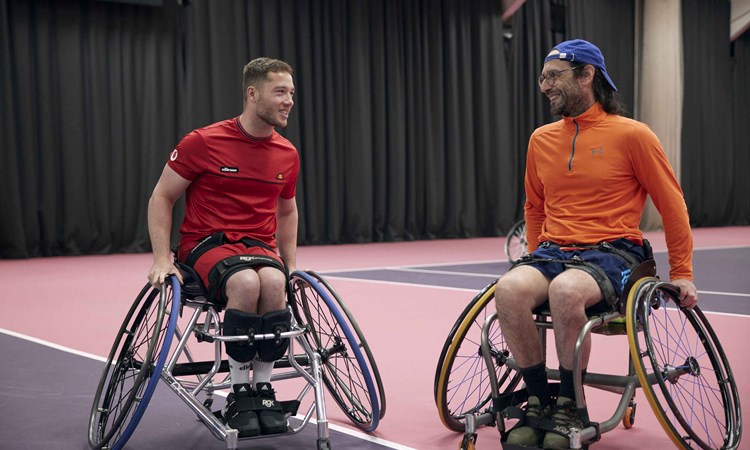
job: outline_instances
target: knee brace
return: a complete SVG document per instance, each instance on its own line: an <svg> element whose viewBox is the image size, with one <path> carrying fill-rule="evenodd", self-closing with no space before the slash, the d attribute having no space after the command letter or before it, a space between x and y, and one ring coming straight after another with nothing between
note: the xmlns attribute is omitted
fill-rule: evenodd
<svg viewBox="0 0 750 450"><path fill-rule="evenodd" d="M277 338L266 340L258 341L258 356L261 361L272 362L282 357L287 351L289 344L289 338L280 338L279 333L290 331L291 325L291 312L287 309L268 312L262 318L263 322L261 330L262 334L275 334Z"/></svg>
<svg viewBox="0 0 750 450"><path fill-rule="evenodd" d="M222 331L224 336L244 336L260 334L263 320L260 316L235 309L227 309L224 314L224 321ZM258 342L250 340L246 342L225 342L226 350L227 354L233 359L239 362L249 362L254 358L258 349Z"/></svg>

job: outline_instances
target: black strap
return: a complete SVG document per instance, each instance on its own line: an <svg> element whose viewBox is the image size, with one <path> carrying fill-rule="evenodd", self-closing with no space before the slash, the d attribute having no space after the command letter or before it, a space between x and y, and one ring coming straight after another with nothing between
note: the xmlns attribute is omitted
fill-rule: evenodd
<svg viewBox="0 0 750 450"><path fill-rule="evenodd" d="M200 257L209 250L224 244L225 242L224 232L218 232L210 235L201 240L190 252L184 260L184 264L190 267L194 267L195 264Z"/></svg>
<svg viewBox="0 0 750 450"><path fill-rule="evenodd" d="M229 241L223 232L218 232L210 235L201 240L190 252L183 263L193 268L199 258L209 250L218 246L226 244L232 244L240 242L249 247L262 247L272 252L276 251L270 246L262 241L246 237L241 238L239 241Z"/></svg>

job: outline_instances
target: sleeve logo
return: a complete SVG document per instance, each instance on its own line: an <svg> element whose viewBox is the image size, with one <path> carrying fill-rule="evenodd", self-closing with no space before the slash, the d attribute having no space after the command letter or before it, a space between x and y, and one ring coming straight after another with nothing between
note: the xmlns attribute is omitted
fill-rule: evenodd
<svg viewBox="0 0 750 450"><path fill-rule="evenodd" d="M177 159L178 155L178 149L177 151L176 147L170 155L170 159L171 161L175 161Z"/></svg>

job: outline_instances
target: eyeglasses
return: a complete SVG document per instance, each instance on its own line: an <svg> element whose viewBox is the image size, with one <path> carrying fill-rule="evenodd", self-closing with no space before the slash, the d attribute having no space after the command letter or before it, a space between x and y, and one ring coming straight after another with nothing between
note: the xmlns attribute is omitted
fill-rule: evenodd
<svg viewBox="0 0 750 450"><path fill-rule="evenodd" d="M558 77L564 72L576 69L582 66L569 67L571 68L555 71L556 70L548 71L545 75L544 73L539 76L537 80L540 88L546 80L550 85L554 85Z"/></svg>

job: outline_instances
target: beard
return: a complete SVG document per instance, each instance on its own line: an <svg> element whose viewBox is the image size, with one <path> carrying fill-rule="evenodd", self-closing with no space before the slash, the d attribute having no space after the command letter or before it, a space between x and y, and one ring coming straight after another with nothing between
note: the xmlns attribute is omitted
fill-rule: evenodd
<svg viewBox="0 0 750 450"><path fill-rule="evenodd" d="M265 105L259 105L257 110L256 115L259 119L271 126L275 127L284 128L287 126L287 119L279 114L277 110L272 107Z"/></svg>
<svg viewBox="0 0 750 450"><path fill-rule="evenodd" d="M572 117L576 117L587 110L586 100L581 92L575 92L559 90L555 90L558 97L556 101L550 100L550 110L553 115Z"/></svg>

